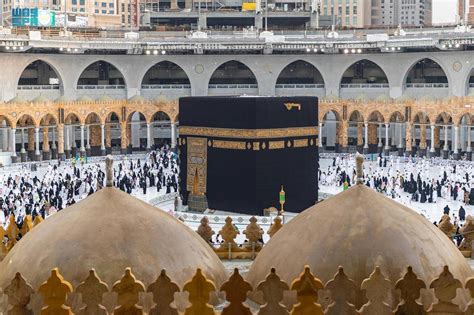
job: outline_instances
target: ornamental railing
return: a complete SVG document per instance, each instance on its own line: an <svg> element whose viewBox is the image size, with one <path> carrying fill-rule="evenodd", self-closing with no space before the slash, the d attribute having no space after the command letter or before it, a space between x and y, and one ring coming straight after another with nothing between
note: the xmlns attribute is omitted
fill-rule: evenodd
<svg viewBox="0 0 474 315"><path fill-rule="evenodd" d="M209 84L208 87L210 89L257 89L259 85L255 84Z"/></svg>
<svg viewBox="0 0 474 315"><path fill-rule="evenodd" d="M127 87L124 85L77 85L77 89L80 90L119 90L124 89Z"/></svg>
<svg viewBox="0 0 474 315"><path fill-rule="evenodd" d="M20 90L59 90L61 86L57 85L18 85L17 89Z"/></svg>
<svg viewBox="0 0 474 315"><path fill-rule="evenodd" d="M288 314L288 309L293 314L361 314L365 315L398 314L414 315L419 314L441 314L446 315L473 314L474 310L474 278L459 280L454 277L447 266L440 268L440 275L428 283L418 278L416 273L421 271L408 266L403 277L396 281L390 281L379 267L375 267L370 275L360 283L354 282L341 266L334 268L335 276L325 283L313 274L309 266L304 266L301 274L294 279L282 280L275 268L268 270L268 275L252 285L242 277L238 268L222 283L209 279L207 274L200 269L196 269L193 276L189 275L189 281L177 285L163 268L156 279L137 279L130 267L126 268L123 275L116 275L117 282L104 283L95 269L91 269L83 282L74 285L61 275L61 270L54 268L48 278L37 287L33 287L20 273L16 273L11 282L3 288L1 312L11 314L106 314L109 310L116 314L179 314L213 315L222 314L232 315L251 314ZM419 301L422 291L433 298ZM284 295L287 291L292 291L297 301ZM456 297L460 294L466 299L461 302ZM249 303L249 299L260 303Z"/></svg>
<svg viewBox="0 0 474 315"><path fill-rule="evenodd" d="M406 88L448 88L450 84L446 83L406 83Z"/></svg>
<svg viewBox="0 0 474 315"><path fill-rule="evenodd" d="M190 89L192 85L188 84L142 84L141 87L143 89Z"/></svg>
<svg viewBox="0 0 474 315"><path fill-rule="evenodd" d="M312 89L319 88L323 88L326 86L323 84L276 84L276 88L293 89Z"/></svg>
<svg viewBox="0 0 474 315"><path fill-rule="evenodd" d="M359 84L341 84L340 87L343 88L358 88L362 89L363 88L376 89L385 88L389 88L389 84L366 83L363 83Z"/></svg>

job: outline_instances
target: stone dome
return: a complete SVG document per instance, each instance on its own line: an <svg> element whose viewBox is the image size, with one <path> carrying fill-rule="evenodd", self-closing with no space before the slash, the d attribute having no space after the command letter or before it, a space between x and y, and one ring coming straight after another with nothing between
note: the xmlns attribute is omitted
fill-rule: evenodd
<svg viewBox="0 0 474 315"><path fill-rule="evenodd" d="M114 100L112 97L106 94L104 94L100 96L97 99L97 101L104 102L106 102Z"/></svg>
<svg viewBox="0 0 474 315"><path fill-rule="evenodd" d="M273 237L257 256L248 273L247 280L255 287L259 281L264 280L270 269L275 267L279 276L288 283L299 276L305 265L309 265L314 275L318 277L325 283L333 278L339 266L343 266L346 274L359 285L369 276L376 266L380 266L382 272L393 284L405 274L407 265L411 265L415 273L429 286L430 282L438 277L446 264L454 276L463 282L472 275L472 271L462 254L450 240L435 226L421 215L369 188L360 184L307 209L283 226Z"/></svg>
<svg viewBox="0 0 474 315"><path fill-rule="evenodd" d="M79 102L90 102L94 100L90 97L86 95L84 95L80 96L77 100Z"/></svg>
<svg viewBox="0 0 474 315"><path fill-rule="evenodd" d="M49 102L50 100L45 97L41 94L40 95L33 99L32 102L32 103L37 104L41 104Z"/></svg>
<svg viewBox="0 0 474 315"><path fill-rule="evenodd" d="M64 103L69 101L70 100L63 95L62 95L53 101L56 103Z"/></svg>
<svg viewBox="0 0 474 315"><path fill-rule="evenodd" d="M139 95L134 95L133 97L129 98L129 102L139 103L147 101L145 99L145 98Z"/></svg>
<svg viewBox="0 0 474 315"><path fill-rule="evenodd" d="M94 268L103 281L111 286L115 281L121 278L126 267L131 267L136 278L148 284L156 280L162 269L166 269L171 279L182 287L187 280L191 279L197 268L201 268L205 275L220 285L226 278L226 273L223 265L210 246L196 233L184 224L167 213L125 193L113 187L106 187L68 208L53 215L30 231L17 243L0 264L0 286L4 288L19 270L35 289L49 277L52 268L58 267L62 275L75 286L86 279L89 269Z"/></svg>
<svg viewBox="0 0 474 315"><path fill-rule="evenodd" d="M14 104L21 103L25 103L25 99L24 99L21 97L17 95L18 96L16 96L12 99L7 102L7 103Z"/></svg>

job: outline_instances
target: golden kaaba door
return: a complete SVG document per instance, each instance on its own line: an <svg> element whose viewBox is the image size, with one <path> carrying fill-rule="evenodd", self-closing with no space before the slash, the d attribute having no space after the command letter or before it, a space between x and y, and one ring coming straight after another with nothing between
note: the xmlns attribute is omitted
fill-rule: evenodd
<svg viewBox="0 0 474 315"><path fill-rule="evenodd" d="M192 193L201 195L206 193L207 177L207 138L193 137L187 137L187 191Z"/></svg>

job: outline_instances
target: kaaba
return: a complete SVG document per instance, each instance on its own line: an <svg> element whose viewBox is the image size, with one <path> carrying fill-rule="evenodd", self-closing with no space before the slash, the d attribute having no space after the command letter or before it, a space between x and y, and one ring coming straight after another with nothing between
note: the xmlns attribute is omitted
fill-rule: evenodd
<svg viewBox="0 0 474 315"><path fill-rule="evenodd" d="M299 212L315 204L318 194L318 162L317 129L318 97L232 97L185 97L179 99L179 139L181 183L180 187L185 205L193 195L207 196L207 204L210 209L236 212L262 216L264 208L275 207L280 210L279 194L283 187L285 194L284 211Z"/></svg>

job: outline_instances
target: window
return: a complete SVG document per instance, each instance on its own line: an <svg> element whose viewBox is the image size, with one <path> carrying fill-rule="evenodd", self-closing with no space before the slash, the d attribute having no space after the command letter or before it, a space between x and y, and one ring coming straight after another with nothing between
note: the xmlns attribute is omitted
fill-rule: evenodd
<svg viewBox="0 0 474 315"><path fill-rule="evenodd" d="M85 8L80 8L80 12L85 12Z"/></svg>
<svg viewBox="0 0 474 315"><path fill-rule="evenodd" d="M107 3L103 2L101 4L102 7L106 7L107 5Z"/></svg>
<svg viewBox="0 0 474 315"><path fill-rule="evenodd" d="M355 5L353 8L353 15L356 15L357 13L357 8Z"/></svg>
<svg viewBox="0 0 474 315"><path fill-rule="evenodd" d="M99 12L99 10L97 9L95 9L95 13L98 14ZM63 24L64 24L64 23L63 22Z"/></svg>
<svg viewBox="0 0 474 315"><path fill-rule="evenodd" d="M77 0L73 0L71 1L72 5L77 5Z"/></svg>
<svg viewBox="0 0 474 315"><path fill-rule="evenodd" d="M109 10L109 14L114 14L114 10Z"/></svg>
<svg viewBox="0 0 474 315"><path fill-rule="evenodd" d="M109 8L114 8L114 3L112 2L110 3L109 4Z"/></svg>
<svg viewBox="0 0 474 315"><path fill-rule="evenodd" d="M106 14L107 12L107 10L102 10L102 14Z"/></svg>
<svg viewBox="0 0 474 315"><path fill-rule="evenodd" d="M348 15L350 14L350 7L348 6L346 6L345 14ZM347 24L349 24L348 22Z"/></svg>
<svg viewBox="0 0 474 315"><path fill-rule="evenodd" d="M85 0L80 0L80 5L85 5Z"/></svg>
<svg viewBox="0 0 474 315"><path fill-rule="evenodd" d="M357 25L357 17L355 16L353 16L353 24L354 26Z"/></svg>

